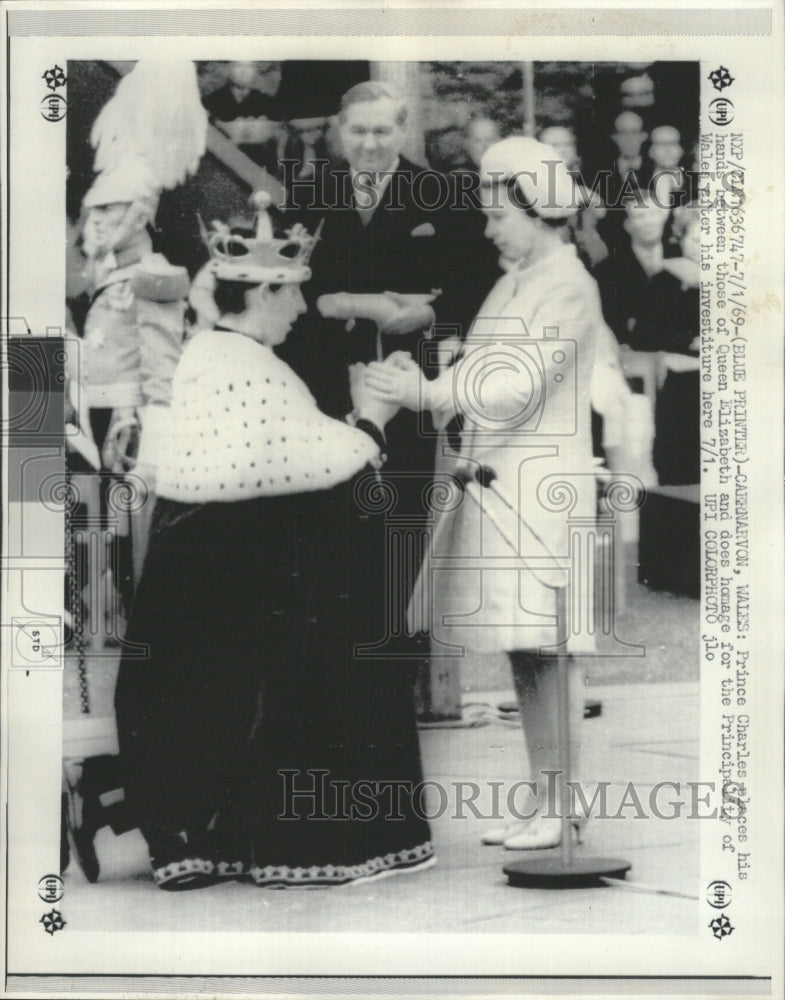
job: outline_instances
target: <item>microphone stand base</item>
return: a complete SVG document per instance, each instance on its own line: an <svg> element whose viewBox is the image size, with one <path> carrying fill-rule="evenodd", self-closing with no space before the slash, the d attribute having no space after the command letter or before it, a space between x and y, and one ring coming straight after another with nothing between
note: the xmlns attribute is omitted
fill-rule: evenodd
<svg viewBox="0 0 785 1000"><path fill-rule="evenodd" d="M538 856L512 862L504 865L503 872L508 878L509 886L521 888L585 888L605 885L601 878L614 878L623 879L632 866L624 859L578 855L566 864L558 854L542 853Z"/></svg>

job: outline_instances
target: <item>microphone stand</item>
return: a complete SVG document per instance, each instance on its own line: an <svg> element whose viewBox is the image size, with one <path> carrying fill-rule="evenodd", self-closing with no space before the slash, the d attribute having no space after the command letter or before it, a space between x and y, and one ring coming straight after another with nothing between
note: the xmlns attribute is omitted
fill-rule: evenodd
<svg viewBox="0 0 785 1000"><path fill-rule="evenodd" d="M488 466L481 465L466 474L473 477L464 481L464 490L485 513L505 541L525 566L526 560L505 529L482 501L483 490L493 493L526 529L563 573L563 581L555 584L542 578L531 568L539 582L555 591L557 621L563 641L559 643L557 657L557 727L560 763L559 785L561 812L561 839L558 857L549 850L533 851L529 857L506 864L503 869L510 885L516 887L539 887L562 888L604 885L603 878L623 879L632 866L627 860L574 853L571 836L572 832L567 806L571 778L570 745L570 729L569 654L565 648L568 629L568 590L570 583L570 563L554 556L545 542L527 522L499 485L495 471Z"/></svg>

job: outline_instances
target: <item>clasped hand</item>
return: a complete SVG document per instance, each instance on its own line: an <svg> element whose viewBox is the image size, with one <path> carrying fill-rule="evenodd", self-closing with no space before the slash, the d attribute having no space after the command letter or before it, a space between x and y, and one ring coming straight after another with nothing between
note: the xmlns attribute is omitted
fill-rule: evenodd
<svg viewBox="0 0 785 1000"><path fill-rule="evenodd" d="M140 435L140 428L135 409L131 407L118 407L113 410L109 428L107 432L102 451L102 458L104 467L118 473L126 472L135 467Z"/></svg>
<svg viewBox="0 0 785 1000"><path fill-rule="evenodd" d="M350 394L352 402L354 417L369 420L382 431L390 419L397 413L400 407L396 402L382 400L371 390L367 383L367 366L363 363L349 364L349 372Z"/></svg>
<svg viewBox="0 0 785 1000"><path fill-rule="evenodd" d="M383 362L372 362L367 367L365 382L374 397L383 403L392 404L416 411L426 408L425 394L427 382L420 368L407 352L394 352Z"/></svg>

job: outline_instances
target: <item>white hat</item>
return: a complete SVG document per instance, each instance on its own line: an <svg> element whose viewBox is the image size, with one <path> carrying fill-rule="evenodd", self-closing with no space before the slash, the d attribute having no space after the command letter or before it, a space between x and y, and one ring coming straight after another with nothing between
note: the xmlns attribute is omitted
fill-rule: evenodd
<svg viewBox="0 0 785 1000"><path fill-rule="evenodd" d="M563 158L554 147L529 137L511 136L491 146L483 155L480 166L481 180L485 183L496 183L514 178L525 202L543 219L565 219L577 213L580 202L574 181L565 166Z"/></svg>
<svg viewBox="0 0 785 1000"><path fill-rule="evenodd" d="M123 160L99 173L83 200L83 209L118 203L147 202L152 208L157 207L158 192L152 177L150 167L145 157L130 155Z"/></svg>

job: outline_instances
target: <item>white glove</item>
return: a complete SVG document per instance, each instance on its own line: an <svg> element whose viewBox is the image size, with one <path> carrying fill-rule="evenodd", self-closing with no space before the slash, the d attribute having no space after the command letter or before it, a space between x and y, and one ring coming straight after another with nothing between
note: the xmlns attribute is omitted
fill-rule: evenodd
<svg viewBox="0 0 785 1000"><path fill-rule="evenodd" d="M117 473L121 473L132 469L136 463L136 457L139 445L140 427L136 412L134 407L118 407L113 410L109 428L103 445L102 456L104 467Z"/></svg>
<svg viewBox="0 0 785 1000"><path fill-rule="evenodd" d="M416 412L428 408L427 393L428 382L420 368L410 357L402 352L396 352L382 363L373 362L368 365L365 381L375 397L386 403L394 403Z"/></svg>
<svg viewBox="0 0 785 1000"><path fill-rule="evenodd" d="M388 421L398 412L399 404L391 400L383 400L372 391L367 383L367 366L361 362L349 366L350 390L354 416L358 419L368 419L383 431Z"/></svg>

